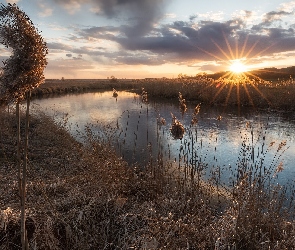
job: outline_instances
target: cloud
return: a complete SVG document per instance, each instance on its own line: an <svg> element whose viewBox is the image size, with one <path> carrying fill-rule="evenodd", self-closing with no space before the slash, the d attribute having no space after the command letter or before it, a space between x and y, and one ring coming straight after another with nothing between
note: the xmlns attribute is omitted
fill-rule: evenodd
<svg viewBox="0 0 295 250"><path fill-rule="evenodd" d="M174 13L166 13L165 16L165 18L175 19L176 18L176 14Z"/></svg>
<svg viewBox="0 0 295 250"><path fill-rule="evenodd" d="M113 75L120 78L122 77L126 78L135 78L135 72L137 77L144 78L149 74L149 71L145 70L134 71L134 66L123 65L118 65L115 67L106 64L99 67L97 67L95 63L82 59L78 60L68 59L64 59L58 58L60 59L50 60L45 70L45 74L47 79L61 79L63 76L65 79L80 78L87 79L101 78L105 78L109 77ZM156 73L155 77L163 77L162 73Z"/></svg>
<svg viewBox="0 0 295 250"><path fill-rule="evenodd" d="M82 59L80 60L66 59L62 59L58 58L60 59L50 60L45 70L45 72L47 76L47 78L59 78L63 77L68 78L72 78L79 77L83 72L88 70L90 71L94 69L95 68L92 62L87 61Z"/></svg>
<svg viewBox="0 0 295 250"><path fill-rule="evenodd" d="M157 24L159 20L163 18L163 13L165 5L169 0L98 0L52 0L65 8L69 11L73 13L81 8L82 4L91 4L91 11L96 13L98 15L103 15L111 19L124 19L130 24L123 27L126 28L122 30L127 37L138 37L142 36L146 34Z"/></svg>
<svg viewBox="0 0 295 250"><path fill-rule="evenodd" d="M62 31L66 32L68 29L68 27L62 26L55 23L48 23L47 26L50 30L55 31Z"/></svg>
<svg viewBox="0 0 295 250"><path fill-rule="evenodd" d="M82 54L80 54L78 55L72 58L75 60L82 60Z"/></svg>
<svg viewBox="0 0 295 250"><path fill-rule="evenodd" d="M244 10L246 20L247 19L248 19L252 17L253 13L252 11Z"/></svg>
<svg viewBox="0 0 295 250"><path fill-rule="evenodd" d="M290 12L282 11L272 11L263 15L263 19L261 23L254 25L253 24L252 30L254 30L257 32L264 32L268 30L266 29L270 29L282 26L283 25L276 25L282 23L284 17L291 16L289 15L294 15L294 11Z"/></svg>
<svg viewBox="0 0 295 250"><path fill-rule="evenodd" d="M225 23L204 21L200 23L198 27L196 27L190 22L178 21L171 24L162 26L157 33L160 35L154 36L148 36L133 40L123 37L114 38L124 49L134 51L140 50L152 52L158 54L170 54L170 61L174 57L183 60L201 59L212 58L212 55L208 55L203 51L207 51L217 56L221 57L222 53L216 44L221 48L227 49L227 42L233 45L235 44L235 40L231 36L234 30L239 27L240 23L232 22Z"/></svg>
<svg viewBox="0 0 295 250"><path fill-rule="evenodd" d="M213 64L207 64L201 65L199 66L199 70L204 72L205 71L210 71L215 72L222 71L223 69L222 65L218 65L211 63Z"/></svg>
<svg viewBox="0 0 295 250"><path fill-rule="evenodd" d="M79 35L85 39L89 40L91 38L102 39L111 40L115 39L116 35L120 34L121 32L120 28L119 27L109 26L105 26L101 27L95 27L85 28L78 31L78 35Z"/></svg>
<svg viewBox="0 0 295 250"><path fill-rule="evenodd" d="M119 52L111 54L113 55L113 59L116 63L120 64L131 65L161 65L165 63L165 58L164 60L163 56L152 54L154 53L135 52L137 53L120 52Z"/></svg>
<svg viewBox="0 0 295 250"><path fill-rule="evenodd" d="M47 43L48 48L51 55L58 54L58 55L61 53L65 54L67 58L78 59L80 59L84 56L82 55L87 55L93 57L98 56L102 56L106 54L110 54L104 52L104 48L100 47L94 47L86 46L76 47L68 45L63 43L57 42L53 42L51 43ZM77 54L77 57L73 56L73 54Z"/></svg>
<svg viewBox="0 0 295 250"><path fill-rule="evenodd" d="M71 46L63 44L64 43L56 42L49 42L48 44L47 42L47 47L50 49L65 50L71 47Z"/></svg>
<svg viewBox="0 0 295 250"><path fill-rule="evenodd" d="M147 34L162 17L164 8L164 0L140 0L142 1L134 0L102 0L96 2L100 4L100 6L102 11L109 17L114 17L120 13L127 14L131 23L131 26L125 26L124 32L127 37L139 37Z"/></svg>
<svg viewBox="0 0 295 250"><path fill-rule="evenodd" d="M88 0L53 0L53 1L62 6L69 12L67 13L73 14L80 10L82 4L89 2Z"/></svg>
<svg viewBox="0 0 295 250"><path fill-rule="evenodd" d="M280 9L282 11L290 12L294 11L295 5L295 1L293 0L293 1L282 3L281 2L279 10Z"/></svg>
<svg viewBox="0 0 295 250"><path fill-rule="evenodd" d="M255 17L256 19L255 14L257 14L253 11L244 10L240 10L235 12L234 12L232 16L234 20L235 19L241 19L247 22L248 22L254 19Z"/></svg>
<svg viewBox="0 0 295 250"><path fill-rule="evenodd" d="M94 62L106 62L112 65L157 65L173 63L190 65L194 65L198 62L210 62L215 61L219 64L209 64L203 67L207 69L214 68L222 62L238 57L261 57L278 53L295 50L295 25L285 23L280 25L286 18L293 14L293 10L287 9L285 5L280 9L266 13L262 17L253 11L243 10L239 12L235 12L230 20L220 19L224 13L220 12L213 18L200 13L189 16L187 20L177 20L171 23L159 23L160 19L165 16L163 11L167 0L92 0L52 0L64 6L72 5L79 6L86 5L96 14L121 21L118 26L112 25L85 27L75 27L74 33L71 34L70 41L86 42L86 46L76 47L60 43L48 43L49 50L66 54L72 54L72 59L92 58ZM106 47L97 47L98 42L102 42ZM112 44L111 47L105 44Z"/></svg>
<svg viewBox="0 0 295 250"><path fill-rule="evenodd" d="M95 27L81 29L78 33L81 38L87 39L91 38L96 39L105 39L117 43L126 53L126 59L122 56L117 56L113 53L109 54L105 51L97 51L96 55L112 56L112 59L120 63L153 65L163 63L189 62L194 61L229 60L237 55L250 57L257 56L262 56L270 53L277 53L282 51L295 49L295 35L294 28L289 27L285 28L278 28L272 25L272 20L277 20L278 16L286 15L286 12L268 12L263 23L267 22L271 23L266 27L262 24L254 25L248 29L247 26L247 20L237 18L222 22L212 21L202 21L194 22L194 17L187 21L176 21L170 24L164 24L158 27L154 27L148 35L139 37L135 39L122 35L126 29L126 25L122 25L118 27L111 26ZM248 12L244 12L246 17L250 18L252 13ZM155 60L151 55L160 57L160 59Z"/></svg>
<svg viewBox="0 0 295 250"><path fill-rule="evenodd" d="M198 15L194 14L195 15L191 15L189 18L189 19L191 22L195 21L196 18L198 18Z"/></svg>
<svg viewBox="0 0 295 250"><path fill-rule="evenodd" d="M220 11L216 12L211 12L212 11L202 14L197 15L201 18L206 19L204 20L218 21L222 20L224 15L224 12Z"/></svg>
<svg viewBox="0 0 295 250"><path fill-rule="evenodd" d="M38 15L41 17L47 17L52 15L53 11L53 9L49 7L43 2L39 1L41 2L38 2L38 5L41 10L42 10Z"/></svg>
<svg viewBox="0 0 295 250"><path fill-rule="evenodd" d="M293 13L294 12L278 11L273 11L266 13L264 16L263 23L268 26L272 24L272 22L276 21L280 21L282 20L281 17L289 15L292 15Z"/></svg>

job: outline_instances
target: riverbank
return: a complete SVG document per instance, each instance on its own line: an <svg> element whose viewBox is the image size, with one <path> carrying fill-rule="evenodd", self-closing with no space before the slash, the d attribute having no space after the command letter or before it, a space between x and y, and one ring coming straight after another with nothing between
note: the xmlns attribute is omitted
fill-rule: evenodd
<svg viewBox="0 0 295 250"><path fill-rule="evenodd" d="M110 146L103 144L86 128L85 133L85 144L79 143L70 136L61 123L56 125L52 119L36 112L31 118L29 141L29 162L27 196L27 215L32 223L28 233L31 247L37 249L213 249L224 249L236 247L236 249L273 249L276 245L277 249L295 249L295 223L290 219L293 215L282 207L282 201L286 201L279 187L264 190L253 182L249 183L246 175L224 196L223 189L209 182L205 187L199 180L199 175L188 169L188 177L183 179L183 172L179 169L160 161L156 165L128 167L126 163L116 155ZM19 249L20 241L19 205L15 148L16 130L14 111L10 109L0 111L0 177L0 249ZM24 124L22 115L22 127Z"/></svg>
<svg viewBox="0 0 295 250"><path fill-rule="evenodd" d="M113 90L114 87L117 90L121 90L134 89L136 80L122 79L68 79L64 80L54 79L46 79L44 84L37 88L32 91L32 96L40 97L55 94L61 94L76 93L89 92L105 90Z"/></svg>
<svg viewBox="0 0 295 250"><path fill-rule="evenodd" d="M127 90L140 94L143 87L147 92L149 97L158 97L170 99L178 97L179 91L187 101L192 101L212 105L244 107L252 107L262 109L274 109L290 111L295 109L295 103L292 98L295 94L295 86L293 78L274 82L260 80L240 79L233 80L223 79L216 80L203 76L199 76L194 78L178 78L170 79L166 78L148 79L118 79L114 78L110 79L75 79L59 80L47 79L43 85L33 91L32 96L39 97L55 94L60 94L77 93L98 91L111 90Z"/></svg>

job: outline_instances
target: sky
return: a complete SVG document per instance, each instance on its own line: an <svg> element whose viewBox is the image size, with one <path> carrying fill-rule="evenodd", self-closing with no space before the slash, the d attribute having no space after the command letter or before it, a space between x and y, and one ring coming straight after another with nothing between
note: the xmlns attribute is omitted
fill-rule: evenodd
<svg viewBox="0 0 295 250"><path fill-rule="evenodd" d="M107 78L113 76L117 78L144 78L163 77L176 78L180 74L192 76L203 72L212 73L227 70L234 61L239 61L247 66L248 70L273 67L281 68L295 65L295 1L273 0L228 0L224 1L214 0L199 1L195 0L0 0L1 4L15 3L28 15L46 42L49 50L47 66L44 73L47 79L75 79L90 79ZM2 62L11 55L10 51L0 45L0 58Z"/></svg>

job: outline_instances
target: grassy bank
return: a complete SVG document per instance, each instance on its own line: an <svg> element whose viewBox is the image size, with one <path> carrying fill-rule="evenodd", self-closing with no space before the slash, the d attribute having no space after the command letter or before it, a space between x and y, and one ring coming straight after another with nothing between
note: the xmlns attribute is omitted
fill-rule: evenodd
<svg viewBox="0 0 295 250"><path fill-rule="evenodd" d="M260 80L240 79L230 80L226 79L216 80L203 76L192 78L180 78L170 79L166 78L134 80L124 79L87 80L48 80L39 88L33 91L33 96L42 96L52 94L58 94L84 92L107 90L111 91L114 87L117 90L130 90L140 94L143 88L148 92L149 97L173 98L177 98L179 91L187 100L196 101L205 104L229 106L247 106L266 109L268 108L286 110L295 110L295 103L292 98L295 94L295 86L293 78L286 80L273 82Z"/></svg>
<svg viewBox="0 0 295 250"><path fill-rule="evenodd" d="M47 79L44 84L43 84L32 92L32 95L40 97L53 94L57 94L78 93L95 91L106 90L113 90L113 88L120 90L133 89L135 86L135 80L131 80L125 79L126 80L119 79L121 80L115 79L68 79L64 80L54 79Z"/></svg>
<svg viewBox="0 0 295 250"><path fill-rule="evenodd" d="M236 79L232 80L224 79L214 80L205 76L201 76L194 78L161 79L147 80L139 80L136 82L139 87L144 89L148 92L150 96L159 96L167 98L177 98L179 91L188 100L193 101L197 101L201 103L213 105L249 107L278 109L289 110L295 110L295 104L293 100L293 96L295 93L295 85L293 79L291 78L287 81L279 81L273 82L251 79Z"/></svg>
<svg viewBox="0 0 295 250"><path fill-rule="evenodd" d="M154 165L130 167L116 155L110 146L103 144L86 128L85 133L85 144L79 143L71 137L62 124L55 124L50 118L38 113L31 117L29 141L29 162L27 196L27 228L31 249L244 249L295 249L294 203L286 198L286 189L277 185L273 185L272 176L278 174L280 169L268 169L264 166L264 171L247 167L251 152L245 146L239 174L231 188L222 187L215 177L205 183L201 181L202 173L201 168L194 169L186 168L185 179L183 169L169 165L159 159ZM15 145L16 126L13 111L2 110L0 122L0 243L1 249L20 249L20 208L18 192Z"/></svg>

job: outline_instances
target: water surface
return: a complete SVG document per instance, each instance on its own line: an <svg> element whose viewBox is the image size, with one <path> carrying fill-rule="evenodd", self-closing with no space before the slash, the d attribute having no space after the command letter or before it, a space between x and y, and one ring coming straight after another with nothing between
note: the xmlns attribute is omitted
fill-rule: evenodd
<svg viewBox="0 0 295 250"><path fill-rule="evenodd" d="M112 92L74 94L34 100L33 104L41 110L57 119L62 119L66 113L70 132L77 137L77 130L83 132L85 125L90 125L96 135L112 140L112 144L123 158L131 164L135 163L146 164L157 161L159 156L178 165L189 165L198 162L211 167L228 168L230 165L234 167L245 158L251 157L252 164L267 166L276 168L279 164L283 165L284 171L280 174L280 178L285 181L295 177L295 170L294 166L295 158L295 114L271 111L258 111L252 108L238 110L237 108L201 106L197 126L191 126L192 113L197 103L189 103L187 111L183 116L179 109L178 100L149 100L148 104L142 103L141 97L133 93L125 92L119 92L117 99L112 96ZM185 127L186 131L182 140L174 139L170 131L172 119L171 112L175 115ZM166 119L166 125L162 125L157 122L160 117ZM281 150L277 149L284 144Z"/></svg>

